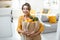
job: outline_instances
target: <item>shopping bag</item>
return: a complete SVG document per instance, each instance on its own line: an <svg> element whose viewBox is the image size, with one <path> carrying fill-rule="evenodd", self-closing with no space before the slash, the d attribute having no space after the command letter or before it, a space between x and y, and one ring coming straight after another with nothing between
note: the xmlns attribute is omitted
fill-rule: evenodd
<svg viewBox="0 0 60 40"><path fill-rule="evenodd" d="M22 30L26 31L30 33L33 31L37 32L39 29L40 28L39 21L31 22L27 22L23 21L22 24Z"/></svg>

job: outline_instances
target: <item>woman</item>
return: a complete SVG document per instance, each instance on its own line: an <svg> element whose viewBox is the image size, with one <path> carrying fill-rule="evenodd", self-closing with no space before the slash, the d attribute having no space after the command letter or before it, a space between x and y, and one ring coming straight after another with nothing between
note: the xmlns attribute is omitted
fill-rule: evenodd
<svg viewBox="0 0 60 40"><path fill-rule="evenodd" d="M28 19L30 19L30 15L31 17L31 18L35 16L31 16L30 13L31 7L29 3L26 3L22 5L22 10L24 14L24 15L19 17L17 30L20 35L22 34L23 35L23 39L26 40L41 40L41 35L40 34L44 29L43 25L40 23L39 30L36 32L34 32L34 31L30 33L26 31L22 30L23 29L22 26L22 21ZM32 28L32 27L31 26L31 28Z"/></svg>

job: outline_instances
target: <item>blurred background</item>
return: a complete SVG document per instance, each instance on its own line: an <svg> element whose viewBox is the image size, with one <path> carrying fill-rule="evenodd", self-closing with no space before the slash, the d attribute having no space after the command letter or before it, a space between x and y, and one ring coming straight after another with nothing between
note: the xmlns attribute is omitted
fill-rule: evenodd
<svg viewBox="0 0 60 40"><path fill-rule="evenodd" d="M60 40L59 38L60 38L60 36L57 36L60 35L58 29L59 27L58 27L59 26L59 14L60 14L60 7L59 4L60 4L60 0L0 0L0 40L21 40L21 36L17 32L16 28L17 28L17 24L18 24L18 17L24 14L22 12L21 8L23 4L26 3L26 2L29 3L31 5L31 12L30 13L31 13L31 15L36 15L39 19L41 23L43 24L45 29L44 29L44 32L41 33L42 36L42 40ZM57 35L58 34L58 35Z"/></svg>

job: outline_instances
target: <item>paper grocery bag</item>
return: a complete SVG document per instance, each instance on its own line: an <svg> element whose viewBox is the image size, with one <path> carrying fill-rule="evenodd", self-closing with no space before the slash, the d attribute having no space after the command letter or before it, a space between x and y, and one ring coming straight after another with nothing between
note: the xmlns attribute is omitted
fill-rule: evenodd
<svg viewBox="0 0 60 40"><path fill-rule="evenodd" d="M28 30L27 26L28 22L22 21L22 30L27 31L28 31Z"/></svg>
<svg viewBox="0 0 60 40"><path fill-rule="evenodd" d="M23 21L22 24L22 29L25 31L29 32L33 31L35 27L35 23L31 22L27 22Z"/></svg>
<svg viewBox="0 0 60 40"><path fill-rule="evenodd" d="M40 23L41 22L37 21L35 23L35 32L37 32L40 28Z"/></svg>
<svg viewBox="0 0 60 40"><path fill-rule="evenodd" d="M39 22L38 21L34 22L27 22L23 21L22 24L22 28L23 30L28 32L31 33L33 31L37 32L39 29ZM27 35L22 35L23 40L31 40L31 37L25 36ZM34 37L34 39L35 39L35 38ZM39 38L39 40L40 40L40 39Z"/></svg>
<svg viewBox="0 0 60 40"><path fill-rule="evenodd" d="M37 22L33 22L29 23L28 31L31 33L33 31L37 32L39 30L40 26L40 25L39 21L35 21Z"/></svg>
<svg viewBox="0 0 60 40"><path fill-rule="evenodd" d="M28 31L30 33L33 31L37 32L39 29L39 25L40 27L39 22L40 21L32 22L27 22L23 21L22 24L22 28L24 31Z"/></svg>

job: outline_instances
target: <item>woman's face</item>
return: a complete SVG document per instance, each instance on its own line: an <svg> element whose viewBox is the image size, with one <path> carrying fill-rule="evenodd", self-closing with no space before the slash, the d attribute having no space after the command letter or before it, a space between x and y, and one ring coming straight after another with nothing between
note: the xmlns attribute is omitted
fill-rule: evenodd
<svg viewBox="0 0 60 40"><path fill-rule="evenodd" d="M24 6L22 12L23 10L24 15L29 15L30 13L29 9L28 11L28 6Z"/></svg>

